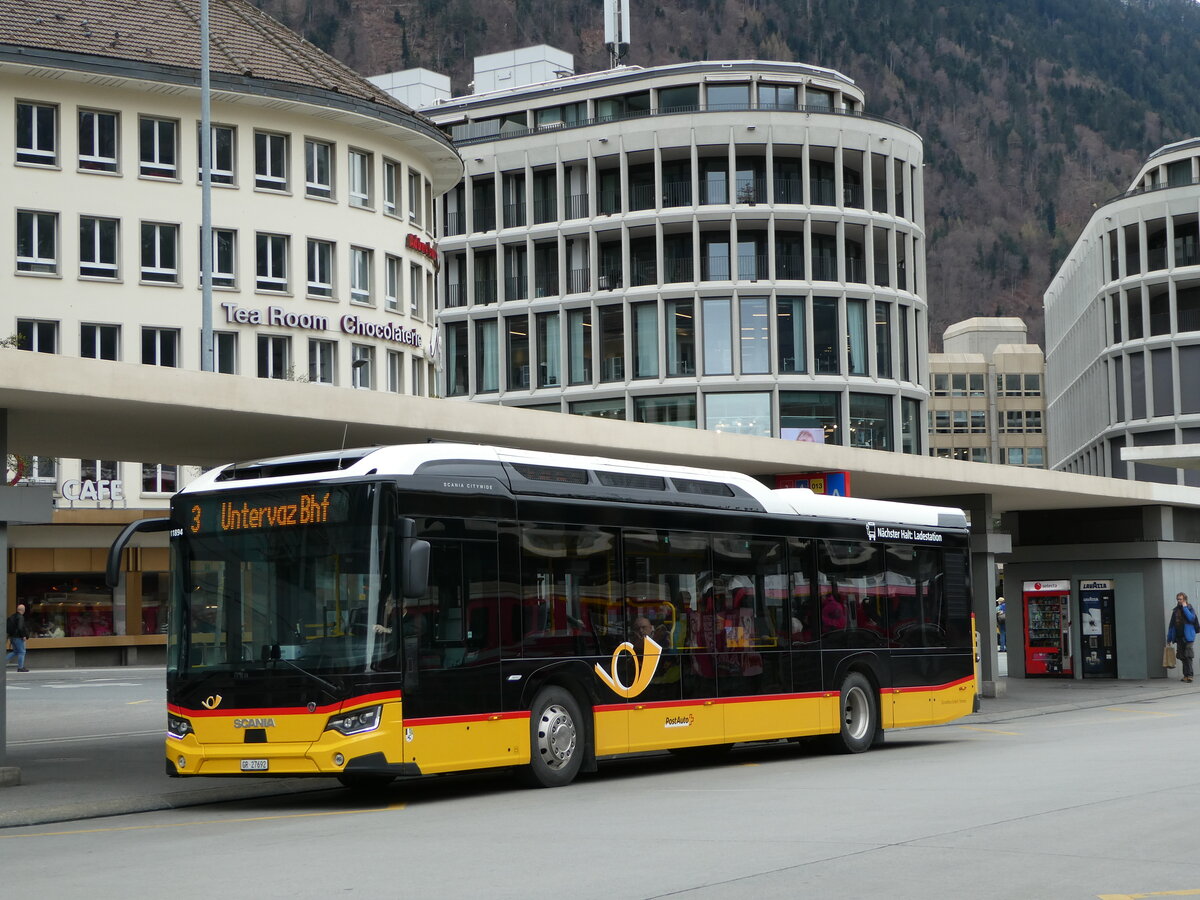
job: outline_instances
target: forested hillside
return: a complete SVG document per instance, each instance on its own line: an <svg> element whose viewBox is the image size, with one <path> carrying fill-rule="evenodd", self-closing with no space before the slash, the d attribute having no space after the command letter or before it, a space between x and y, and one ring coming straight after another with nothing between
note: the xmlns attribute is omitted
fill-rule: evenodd
<svg viewBox="0 0 1200 900"><path fill-rule="evenodd" d="M1200 5L1191 0L828 0L632 0L632 44L627 63L649 66L696 59L762 58L799 61L839 69L867 90L868 111L907 124L925 138L930 327L935 348L945 326L966 316L1002 314L1023 316L1035 341L1042 341L1041 293L1097 202L1124 191L1146 154L1166 143L1200 133ZM365 75L420 65L452 76L456 93L465 92L474 56L544 42L574 54L577 72L605 68L601 0L256 0L264 8Z"/></svg>

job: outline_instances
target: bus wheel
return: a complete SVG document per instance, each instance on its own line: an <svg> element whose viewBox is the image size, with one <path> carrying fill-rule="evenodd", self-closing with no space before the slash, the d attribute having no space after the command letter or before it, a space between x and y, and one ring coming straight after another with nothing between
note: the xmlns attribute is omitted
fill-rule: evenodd
<svg viewBox="0 0 1200 900"><path fill-rule="evenodd" d="M337 776L338 781L346 788L357 793L373 793L382 790L394 781L394 776L384 775L342 773Z"/></svg>
<svg viewBox="0 0 1200 900"><path fill-rule="evenodd" d="M840 691L840 733L832 738L832 745L837 751L847 753L860 753L869 749L875 739L878 728L878 714L875 696L868 680L862 674L855 672L848 675L843 682Z"/></svg>
<svg viewBox="0 0 1200 900"><path fill-rule="evenodd" d="M577 702L570 692L560 687L548 687L538 694L531 708L530 724L531 734L531 759L528 769L523 773L526 783L534 787L557 787L569 784L579 771L585 754L585 738L582 715Z"/></svg>

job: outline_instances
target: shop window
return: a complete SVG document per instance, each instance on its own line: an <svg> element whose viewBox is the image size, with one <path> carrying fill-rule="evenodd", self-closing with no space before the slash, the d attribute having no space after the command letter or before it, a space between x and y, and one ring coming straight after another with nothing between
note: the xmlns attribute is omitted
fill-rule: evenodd
<svg viewBox="0 0 1200 900"><path fill-rule="evenodd" d="M141 578L141 634L165 634L167 630L167 613L169 602L169 572L143 572Z"/></svg>
<svg viewBox="0 0 1200 900"><path fill-rule="evenodd" d="M15 575L17 601L26 605L31 635L38 637L83 637L111 635L115 633L112 591L105 584L103 573L28 573Z"/></svg>

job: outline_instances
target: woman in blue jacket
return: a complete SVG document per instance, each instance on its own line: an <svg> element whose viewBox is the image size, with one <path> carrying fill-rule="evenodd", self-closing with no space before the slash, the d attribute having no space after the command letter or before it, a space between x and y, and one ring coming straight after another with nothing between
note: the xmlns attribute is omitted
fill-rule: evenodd
<svg viewBox="0 0 1200 900"><path fill-rule="evenodd" d="M1177 604L1171 612L1167 634L1167 643L1177 643L1177 656L1181 663L1184 682L1193 682L1193 644L1200 621L1195 611L1189 604L1187 595L1181 591L1176 598Z"/></svg>

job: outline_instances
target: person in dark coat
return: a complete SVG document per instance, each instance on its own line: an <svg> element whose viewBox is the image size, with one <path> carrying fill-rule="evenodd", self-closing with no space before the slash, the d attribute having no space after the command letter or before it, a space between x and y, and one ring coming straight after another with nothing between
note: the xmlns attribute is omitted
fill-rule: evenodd
<svg viewBox="0 0 1200 900"><path fill-rule="evenodd" d="M1170 615L1166 643L1175 643L1177 648L1177 657L1182 667L1183 682L1193 682L1193 644L1200 621L1194 609L1190 605L1186 594L1181 592L1176 595L1177 603Z"/></svg>
<svg viewBox="0 0 1200 900"><path fill-rule="evenodd" d="M23 603L19 603L16 608L16 612L6 619L6 630L8 639L12 649L6 654L6 662L16 657L18 672L27 672L30 670L25 666L26 652L25 642L28 637L28 626L25 616L26 607Z"/></svg>

